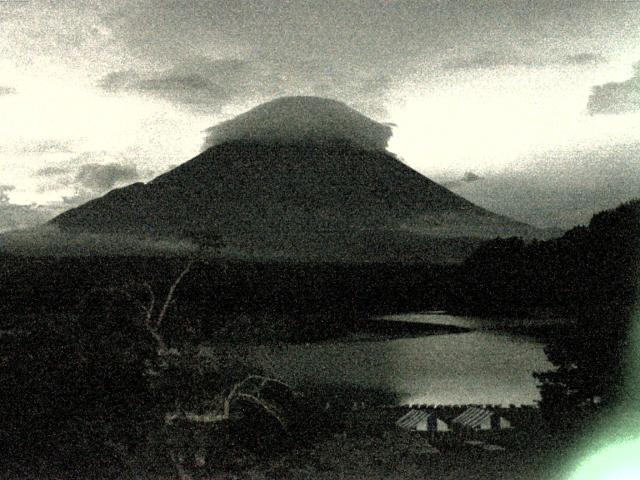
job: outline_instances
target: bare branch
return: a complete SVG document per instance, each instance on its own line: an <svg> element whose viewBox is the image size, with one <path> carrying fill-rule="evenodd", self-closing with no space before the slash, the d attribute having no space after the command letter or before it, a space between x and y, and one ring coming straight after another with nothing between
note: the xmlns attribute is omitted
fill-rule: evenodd
<svg viewBox="0 0 640 480"><path fill-rule="evenodd" d="M184 277L191 269L193 265L196 261L196 258L192 258L178 276L171 286L161 310L156 321L156 328L160 327L169 307L172 302L175 291L177 287L180 283Z"/></svg>
<svg viewBox="0 0 640 480"><path fill-rule="evenodd" d="M122 293L127 299L133 303L146 315L147 313L147 308L143 303L143 302L131 295L131 294L128 290L128 284L124 284L124 288L117 290L113 290Z"/></svg>
<svg viewBox="0 0 640 480"><path fill-rule="evenodd" d="M143 286L145 286L149 296L148 304L146 305L140 300L131 295L127 288L119 290L121 292L141 310L144 315L143 324L156 343L158 354L163 354L167 352L168 348L161 334L153 324L152 319L156 299L153 290L148 282L144 282Z"/></svg>
<svg viewBox="0 0 640 480"><path fill-rule="evenodd" d="M147 325L148 330L156 342L157 346L157 352L159 355L163 355L169 350L161 334L154 328L150 325Z"/></svg>
<svg viewBox="0 0 640 480"><path fill-rule="evenodd" d="M273 417L277 420L284 430L287 430L287 426L286 422L282 417L275 409L272 405L256 396L243 393L239 393L237 397L251 402L261 406L265 410Z"/></svg>
<svg viewBox="0 0 640 480"><path fill-rule="evenodd" d="M249 375L241 381L236 383L232 388L230 392L227 396L224 402L224 416L229 419L230 411L230 404L233 399L242 395L248 396L248 394L237 394L238 389L244 385L247 381L254 379L261 379L261 386L263 386L269 381L277 383L291 389L291 386L282 381L275 378L259 375Z"/></svg>
<svg viewBox="0 0 640 480"><path fill-rule="evenodd" d="M149 296L149 302L147 308L145 309L146 317L146 322L150 323L151 319L155 306L156 299L152 287L146 280L143 284L147 291Z"/></svg>
<svg viewBox="0 0 640 480"><path fill-rule="evenodd" d="M149 301L147 306L145 309L145 326L156 342L158 353L165 353L168 349L163 337L152 322L152 318L155 307L156 298L152 288L148 282L144 282L143 286L145 286L149 296Z"/></svg>

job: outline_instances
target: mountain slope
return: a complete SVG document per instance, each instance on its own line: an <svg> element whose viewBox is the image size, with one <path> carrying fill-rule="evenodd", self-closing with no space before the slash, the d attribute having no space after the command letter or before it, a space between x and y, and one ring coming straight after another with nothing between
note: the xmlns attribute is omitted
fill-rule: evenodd
<svg viewBox="0 0 640 480"><path fill-rule="evenodd" d="M148 239L187 238L194 234L220 236L228 254L253 259L281 258L308 261L377 261L420 260L443 261L462 258L482 238L504 235L529 235L536 232L533 228L486 211L414 171L385 150L392 129L368 118L339 102L315 97L284 97L267 103L209 129L207 143L212 146L196 157L146 184L138 183L110 192L103 197L66 212L52 220L66 235L87 234L108 234L115 238L130 235Z"/></svg>
<svg viewBox="0 0 640 480"><path fill-rule="evenodd" d="M253 258L292 258L306 260L390 260L416 257L432 259L434 245L427 237L492 237L498 234L531 234L531 228L483 210L419 174L385 152L364 150L347 143L262 144L236 141L215 146L182 165L146 184L137 183L117 190L56 217L52 223L69 232L122 233L155 238L170 237L178 238L197 232L211 232L219 235L230 253ZM439 241L439 249L447 242Z"/></svg>

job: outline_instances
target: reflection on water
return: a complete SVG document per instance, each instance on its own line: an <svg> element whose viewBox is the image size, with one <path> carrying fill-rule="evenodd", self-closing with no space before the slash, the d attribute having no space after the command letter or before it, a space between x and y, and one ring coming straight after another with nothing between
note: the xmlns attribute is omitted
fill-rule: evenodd
<svg viewBox="0 0 640 480"><path fill-rule="evenodd" d="M549 370L552 366L547 360L541 343L529 337L511 334L505 331L487 329L467 333L438 335L403 339L357 342L331 342L290 345L278 348L265 346L252 348L255 361L275 370L281 378L294 384L310 382L341 383L392 390L402 396L402 403L451 404L478 403L507 404L534 403L539 397L532 371ZM418 320L425 322L430 318L436 322L448 321L455 325L482 327L474 324L475 319L445 315L421 315Z"/></svg>
<svg viewBox="0 0 640 480"><path fill-rule="evenodd" d="M504 330L510 327L524 327L548 325L554 325L560 323L565 323L566 319L556 318L545 318L541 319L521 318L512 318L504 317L492 318L465 316L450 315L445 313L412 313L410 314L389 315L387 316L379 317L386 320L394 320L407 322L449 325L470 328L484 330Z"/></svg>

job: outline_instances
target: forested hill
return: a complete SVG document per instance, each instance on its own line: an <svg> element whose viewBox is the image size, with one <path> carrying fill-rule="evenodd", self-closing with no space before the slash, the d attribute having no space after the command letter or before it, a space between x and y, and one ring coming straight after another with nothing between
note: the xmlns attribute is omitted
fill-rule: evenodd
<svg viewBox="0 0 640 480"><path fill-rule="evenodd" d="M614 209L601 212L593 216L588 226L575 227L559 238L545 241L526 242L519 238L497 239L485 243L465 261L459 273L450 309L468 313L494 315L543 313L576 317L596 311L620 311L633 305L640 254L640 200L632 200Z"/></svg>

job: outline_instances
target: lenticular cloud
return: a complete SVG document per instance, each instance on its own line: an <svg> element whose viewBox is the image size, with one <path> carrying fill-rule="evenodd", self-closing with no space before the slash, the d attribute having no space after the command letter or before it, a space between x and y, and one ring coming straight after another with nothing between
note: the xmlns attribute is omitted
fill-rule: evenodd
<svg viewBox="0 0 640 480"><path fill-rule="evenodd" d="M283 97L256 107L234 118L207 129L205 148L231 141L243 141L263 143L274 143L327 142L346 141L358 147L368 150L384 150L392 133L391 127L374 121L338 101L316 97L300 97Z"/></svg>

